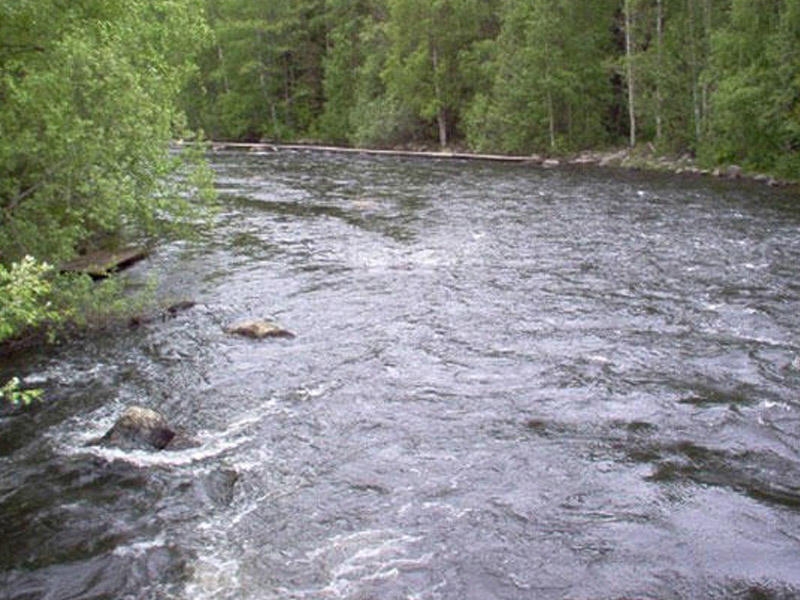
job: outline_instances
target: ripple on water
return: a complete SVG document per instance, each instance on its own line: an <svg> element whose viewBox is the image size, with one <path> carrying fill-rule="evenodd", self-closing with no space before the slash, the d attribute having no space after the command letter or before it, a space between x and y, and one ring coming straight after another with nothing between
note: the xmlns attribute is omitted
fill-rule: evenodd
<svg viewBox="0 0 800 600"><path fill-rule="evenodd" d="M273 152L265 155L215 154L223 205L214 228L190 243L167 245L147 263L162 274L161 294L197 300L197 307L177 318L84 339L7 364L58 401L0 416L0 522L2 589L6 597L320 598L510 599L799 597L800 456L798 339L800 210L777 191L719 182L598 171L538 170L529 166ZM84 445L104 433L125 405L151 405L199 436L199 447L171 452L127 452ZM225 324L242 316L274 317L298 335L292 340L258 342L225 336Z"/></svg>

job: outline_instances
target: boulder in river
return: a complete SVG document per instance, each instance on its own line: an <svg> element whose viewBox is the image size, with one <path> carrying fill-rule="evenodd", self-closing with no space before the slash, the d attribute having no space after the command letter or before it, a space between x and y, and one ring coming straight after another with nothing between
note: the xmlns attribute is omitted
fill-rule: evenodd
<svg viewBox="0 0 800 600"><path fill-rule="evenodd" d="M192 300L182 300L171 304L161 311L153 313L145 313L133 315L128 322L129 327L133 328L157 321L166 321L167 319L176 317L181 313L190 309L196 306L196 302Z"/></svg>
<svg viewBox="0 0 800 600"><path fill-rule="evenodd" d="M171 426L163 414L155 410L140 406L133 405L127 408L105 435L90 444L110 446L128 449L178 449L196 446L197 442L189 436Z"/></svg>
<svg viewBox="0 0 800 600"><path fill-rule="evenodd" d="M277 324L271 321L262 319L248 319L232 324L225 328L225 332L231 334L239 335L256 339L261 339L273 337L284 338L292 338L296 336L293 333L283 328Z"/></svg>
<svg viewBox="0 0 800 600"><path fill-rule="evenodd" d="M731 179L739 179L742 175L742 168L737 165L729 165L725 171L725 176Z"/></svg>

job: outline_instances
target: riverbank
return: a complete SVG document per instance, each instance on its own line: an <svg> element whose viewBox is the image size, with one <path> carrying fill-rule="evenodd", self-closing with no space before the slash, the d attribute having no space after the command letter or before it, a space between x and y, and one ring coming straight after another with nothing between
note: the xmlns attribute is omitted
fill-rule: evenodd
<svg viewBox="0 0 800 600"><path fill-rule="evenodd" d="M614 168L672 173L678 175L750 180L774 187L800 186L800 181L782 180L767 174L749 172L734 164L709 168L701 168L689 154L678 156L659 155L651 148L625 148L606 151L585 151L568 155L550 157L537 154L517 155L473 153L461 150L440 150L400 148L358 148L310 143L299 143L289 144L262 142L257 143L216 141L211 143L212 152L228 150L244 150L253 152L310 151L365 155L464 160L480 160L529 164L546 168L554 168L564 166Z"/></svg>

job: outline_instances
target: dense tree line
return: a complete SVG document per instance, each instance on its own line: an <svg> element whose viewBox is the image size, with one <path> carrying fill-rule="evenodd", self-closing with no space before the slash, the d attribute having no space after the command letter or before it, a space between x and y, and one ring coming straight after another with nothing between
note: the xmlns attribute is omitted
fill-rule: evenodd
<svg viewBox="0 0 800 600"><path fill-rule="evenodd" d="M652 144L663 152L690 152L708 163L734 162L791 177L800 172L800 3L793 0L422 0L206 0L214 41L202 57L199 72L183 95L191 123L216 139L316 140L357 145L454 144L485 151L558 153L625 144Z"/></svg>
<svg viewBox="0 0 800 600"><path fill-rule="evenodd" d="M176 154L170 150L170 141L185 134L185 118L177 99L195 65L195 55L210 37L201 2L194 0L5 0L0 3L0 343L33 326L86 316L77 307L80 298L100 304L100 286L91 286L84 278L59 274L55 265L118 235L139 240L149 235L161 235L195 212L190 197L194 191L209 191L207 168L191 159L190 153Z"/></svg>

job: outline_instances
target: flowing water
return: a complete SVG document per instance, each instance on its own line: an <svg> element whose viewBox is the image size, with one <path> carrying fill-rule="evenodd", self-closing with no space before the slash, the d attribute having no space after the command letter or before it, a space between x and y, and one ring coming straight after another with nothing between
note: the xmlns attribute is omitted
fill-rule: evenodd
<svg viewBox="0 0 800 600"><path fill-rule="evenodd" d="M3 360L0 380L17 373L46 392L47 401L26 411L4 408L0 422L0 598L441 599L799 598L800 581L800 202L790 193L738 183L603 171L544 170L527 165L346 156L284 152L259 155L233 152L214 156L222 203L214 229L196 241L166 245L129 275L138 282L158 273L164 299L195 299L194 309L132 329L115 329ZM131 403L158 408L201 441L194 449L153 452L86 447ZM296 333L297 338L255 341L225 334L227 323L250 316L270 317Z"/></svg>

